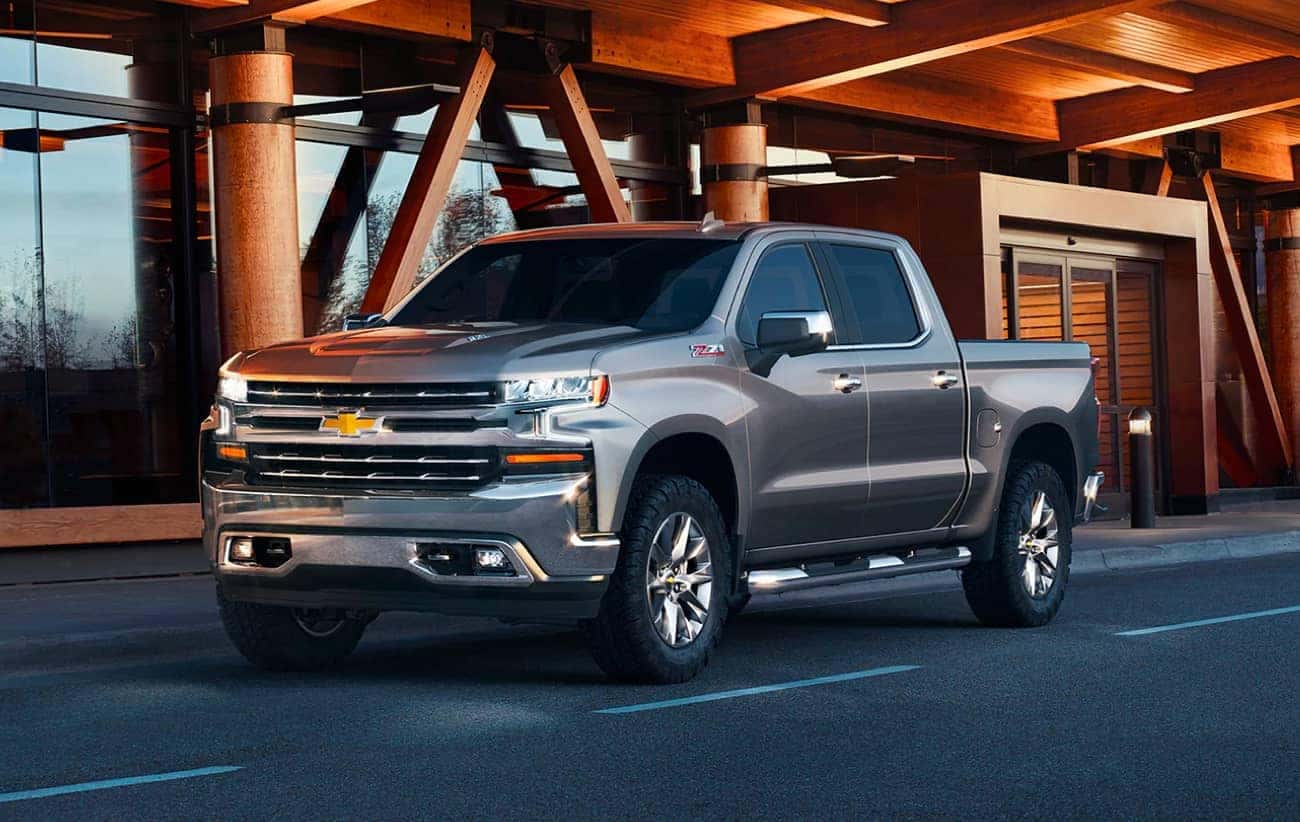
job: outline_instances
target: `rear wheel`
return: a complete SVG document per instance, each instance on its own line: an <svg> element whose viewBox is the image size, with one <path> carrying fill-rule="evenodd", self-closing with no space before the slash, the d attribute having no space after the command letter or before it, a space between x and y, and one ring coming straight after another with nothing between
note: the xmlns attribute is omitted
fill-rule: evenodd
<svg viewBox="0 0 1300 822"><path fill-rule="evenodd" d="M687 681L707 664L708 655L717 642L727 611L727 595L730 588L730 553L721 514L707 490L696 481L675 475L638 478L630 500L621 554L596 618L585 627L590 647L597 664L612 678L624 681L667 683Z"/></svg>
<svg viewBox="0 0 1300 822"><path fill-rule="evenodd" d="M362 616L338 609L300 609L231 601L225 598L218 587L217 597L222 621L228 635L239 652L254 665L265 670L286 671L320 670L338 663L353 651L370 620Z"/></svg>
<svg viewBox="0 0 1300 822"><path fill-rule="evenodd" d="M1003 627L1030 627L1044 625L1054 617L1063 601L1068 580L1072 539L1072 510L1062 480L1053 468L1041 462L1015 461L1009 467L995 533L993 555L989 560L970 564L962 572L963 587L969 605L983 624Z"/></svg>

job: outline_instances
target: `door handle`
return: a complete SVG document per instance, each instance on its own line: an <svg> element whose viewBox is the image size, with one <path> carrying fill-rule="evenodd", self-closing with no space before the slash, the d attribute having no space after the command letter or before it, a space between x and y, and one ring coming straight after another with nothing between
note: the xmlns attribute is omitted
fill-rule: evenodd
<svg viewBox="0 0 1300 822"><path fill-rule="evenodd" d="M950 374L945 371L941 370L932 375L932 384L936 387L942 389L948 389L958 384L960 378L955 374Z"/></svg>
<svg viewBox="0 0 1300 822"><path fill-rule="evenodd" d="M833 386L836 391L847 394L852 392L862 387L863 383L860 378L846 374L841 374L833 380Z"/></svg>

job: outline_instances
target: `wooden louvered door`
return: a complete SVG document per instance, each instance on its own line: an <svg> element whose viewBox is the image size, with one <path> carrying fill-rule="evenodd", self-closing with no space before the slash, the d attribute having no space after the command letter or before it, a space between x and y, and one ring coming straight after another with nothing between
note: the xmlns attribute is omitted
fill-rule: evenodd
<svg viewBox="0 0 1300 822"><path fill-rule="evenodd" d="M1096 390L1100 405L1100 459L1097 467L1106 473L1103 501L1122 510L1129 464L1125 421L1130 410L1139 405L1151 408L1159 421L1154 322L1154 266L1111 258L1047 253L1012 248L1008 263L1008 280L1004 295L1004 333L1011 338L1026 340L1073 340L1087 342L1098 361Z"/></svg>

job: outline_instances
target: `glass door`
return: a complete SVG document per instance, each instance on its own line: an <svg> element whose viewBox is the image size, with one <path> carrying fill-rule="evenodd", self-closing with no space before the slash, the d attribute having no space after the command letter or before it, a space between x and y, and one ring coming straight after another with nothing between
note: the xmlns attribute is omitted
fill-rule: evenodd
<svg viewBox="0 0 1300 822"><path fill-rule="evenodd" d="M1004 297L1004 326L1008 337L1023 340L1070 340L1087 342L1098 362L1095 387L1100 406L1100 450L1098 468L1106 473L1103 504L1123 511L1129 466L1126 430L1126 417L1134 407L1147 406L1159 418L1155 317L1155 264L1088 255L1046 253L1012 248Z"/></svg>

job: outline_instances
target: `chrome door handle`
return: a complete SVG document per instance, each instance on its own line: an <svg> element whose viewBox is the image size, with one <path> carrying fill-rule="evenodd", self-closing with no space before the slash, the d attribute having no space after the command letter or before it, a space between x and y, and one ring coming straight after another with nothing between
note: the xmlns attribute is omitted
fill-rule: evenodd
<svg viewBox="0 0 1300 822"><path fill-rule="evenodd" d="M833 386L835 390L845 394L850 393L862 387L863 383L861 379L847 374L842 374L833 380Z"/></svg>
<svg viewBox="0 0 1300 822"><path fill-rule="evenodd" d="M932 384L936 387L942 389L947 389L957 385L959 381L959 377L954 374L950 374L945 371L941 370L932 375Z"/></svg>

